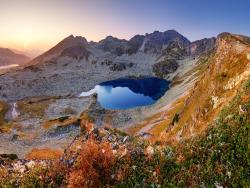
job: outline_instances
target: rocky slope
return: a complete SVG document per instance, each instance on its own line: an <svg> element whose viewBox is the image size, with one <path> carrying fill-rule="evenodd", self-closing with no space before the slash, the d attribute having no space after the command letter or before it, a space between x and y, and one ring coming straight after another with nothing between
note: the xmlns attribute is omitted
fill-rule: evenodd
<svg viewBox="0 0 250 188"><path fill-rule="evenodd" d="M250 51L250 43L239 36L226 33L222 33L217 37L215 51L211 54L209 54L207 61L200 63L207 63L207 69L190 92L190 94L186 100L185 105L178 113L178 120L173 125L166 129L166 137L170 138L173 134L173 139L177 139L189 137L198 134L208 127L208 125L212 122L223 107L228 104L228 102L234 98L239 87L247 80L250 73L249 66L250 59L249 55Z"/></svg>
<svg viewBox="0 0 250 188"><path fill-rule="evenodd" d="M191 43L188 49L188 53L192 56L202 55L205 51L205 53L213 49L215 45L216 41L216 38L212 37L214 38L207 38L195 41Z"/></svg>

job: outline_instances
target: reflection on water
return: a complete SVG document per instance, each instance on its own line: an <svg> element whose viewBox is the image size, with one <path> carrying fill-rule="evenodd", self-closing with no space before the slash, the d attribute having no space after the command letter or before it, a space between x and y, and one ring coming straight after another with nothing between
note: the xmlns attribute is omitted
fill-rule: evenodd
<svg viewBox="0 0 250 188"><path fill-rule="evenodd" d="M151 77L152 78L136 79L138 80L132 79L121 79L105 82L98 85L93 89L87 92L83 92L80 96L88 96L97 93L97 99L101 106L107 109L127 109L135 107L140 106L150 105L154 103L168 90L170 82L162 79Z"/></svg>

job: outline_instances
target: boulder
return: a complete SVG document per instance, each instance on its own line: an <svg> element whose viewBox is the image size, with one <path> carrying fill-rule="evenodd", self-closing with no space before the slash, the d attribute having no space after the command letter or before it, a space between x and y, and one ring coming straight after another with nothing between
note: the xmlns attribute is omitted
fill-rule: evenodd
<svg viewBox="0 0 250 188"><path fill-rule="evenodd" d="M175 72L178 68L179 66L176 60L172 59L169 59L162 61L153 65L153 71L155 74L157 76L162 78L167 76L169 74Z"/></svg>

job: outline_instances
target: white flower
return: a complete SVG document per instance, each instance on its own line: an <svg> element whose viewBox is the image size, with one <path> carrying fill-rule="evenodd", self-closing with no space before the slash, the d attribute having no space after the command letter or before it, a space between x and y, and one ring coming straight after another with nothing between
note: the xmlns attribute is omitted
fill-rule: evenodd
<svg viewBox="0 0 250 188"><path fill-rule="evenodd" d="M35 166L35 162L32 160L27 163L26 164L26 165L29 169L34 167Z"/></svg>
<svg viewBox="0 0 250 188"><path fill-rule="evenodd" d="M151 155L155 154L154 153L154 148L152 146L148 146L146 149L146 154Z"/></svg>

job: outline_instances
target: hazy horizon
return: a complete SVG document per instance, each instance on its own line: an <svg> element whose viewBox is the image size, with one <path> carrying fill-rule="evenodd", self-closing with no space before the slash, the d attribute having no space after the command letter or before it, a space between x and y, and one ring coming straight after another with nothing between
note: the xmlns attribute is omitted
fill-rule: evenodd
<svg viewBox="0 0 250 188"><path fill-rule="evenodd" d="M98 0L92 1L83 1L77 0L73 1L61 0L56 0L52 1L46 0L43 1L39 0L35 1L27 0L20 1L16 0L9 1L5 0L0 0L1 4L0 10L2 15L0 21L4 26L0 32L0 46L28 52L33 51L41 52L49 49L66 37L70 35L85 37L89 41L99 41L109 35L123 39L128 39L137 34L141 34L150 33L156 30L163 31L174 29L192 41L215 36L222 32L229 32L246 35L250 35L250 26L247 22L246 18L250 18L250 13L248 9L250 2L245 0L238 1L230 0L229 1L223 0L218 1L214 0L207 1L191 0L178 0L174 1L168 0L164 1L142 0L135 1L129 0L125 1L119 0L112 0L102 1Z"/></svg>

